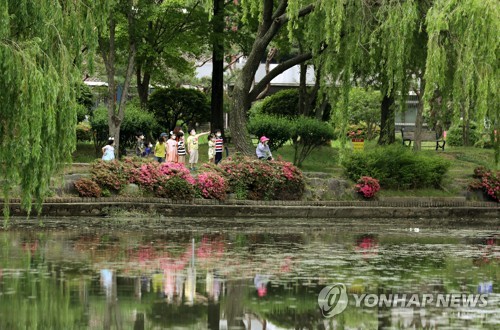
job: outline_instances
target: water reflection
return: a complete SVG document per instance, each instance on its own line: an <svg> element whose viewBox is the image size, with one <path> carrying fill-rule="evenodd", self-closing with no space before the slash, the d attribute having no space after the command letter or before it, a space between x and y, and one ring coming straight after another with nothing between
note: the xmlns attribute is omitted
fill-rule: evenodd
<svg viewBox="0 0 500 330"><path fill-rule="evenodd" d="M461 229L444 232L420 228L418 232L401 229L367 231L363 226L351 226L334 230L324 230L324 224L296 226L286 231L203 227L192 230L178 223L168 229L138 232L120 231L25 231L0 232L0 329L160 329L169 328L208 329L434 329L496 329L500 323L498 306L500 271L499 235L493 231ZM333 283L344 283L351 294L434 293L488 293L488 307L475 309L451 308L356 307L351 301L345 312L326 320L318 308L317 297L322 288Z"/></svg>

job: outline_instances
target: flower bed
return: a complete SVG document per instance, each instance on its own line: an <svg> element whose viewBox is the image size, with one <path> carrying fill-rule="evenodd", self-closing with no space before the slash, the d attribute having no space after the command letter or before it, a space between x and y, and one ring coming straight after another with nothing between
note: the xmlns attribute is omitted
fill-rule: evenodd
<svg viewBox="0 0 500 330"><path fill-rule="evenodd" d="M238 199L269 200L301 200L305 187L305 181L302 172L295 166L288 162L278 160L274 161L263 161L253 158L240 156L226 159L219 166L203 165L206 170L214 171L219 173L227 179L230 192L234 193Z"/></svg>
<svg viewBox="0 0 500 330"><path fill-rule="evenodd" d="M476 178L469 184L468 189L472 191L476 190L482 190L485 195L490 199L499 203L500 199L500 171L495 172L482 166L475 168L473 177Z"/></svg>
<svg viewBox="0 0 500 330"><path fill-rule="evenodd" d="M113 161L109 162L97 161L92 168L92 180L102 189L117 192L130 183L136 184L147 194L179 200L189 200L196 196L211 199L225 200L227 193L234 193L238 199L269 200L300 200L304 192L305 182L301 171L290 163L282 161L263 161L247 157L228 158L218 166L207 164L203 165L203 170L195 179L183 164L149 162L134 158L127 158L122 161Z"/></svg>

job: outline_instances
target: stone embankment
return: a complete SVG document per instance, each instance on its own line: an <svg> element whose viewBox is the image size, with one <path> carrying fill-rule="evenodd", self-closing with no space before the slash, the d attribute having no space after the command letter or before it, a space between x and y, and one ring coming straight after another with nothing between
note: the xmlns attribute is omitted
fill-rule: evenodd
<svg viewBox="0 0 500 330"><path fill-rule="evenodd" d="M500 207L498 203L484 202L470 202L462 198L387 198L377 201L264 201L232 200L222 201L198 199L183 202L157 198L123 197L93 198L73 198L48 198L43 206L41 215L49 217L104 216L122 211L142 212L167 216L184 217L255 218L352 218L361 221L379 218L431 219L440 219L444 223L448 222L452 223L465 222L471 219L480 219L492 223L500 224ZM19 200L10 200L10 216L25 216L26 212L22 210Z"/></svg>

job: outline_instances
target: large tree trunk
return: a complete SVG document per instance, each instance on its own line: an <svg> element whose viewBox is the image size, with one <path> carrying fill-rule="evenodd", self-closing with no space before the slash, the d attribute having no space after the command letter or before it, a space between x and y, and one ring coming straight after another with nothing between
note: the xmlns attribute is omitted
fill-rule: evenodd
<svg viewBox="0 0 500 330"><path fill-rule="evenodd" d="M147 71L147 65L144 74L142 74L142 70L139 66L136 71L137 79L137 89L141 108L145 108L147 105L149 94L149 85L151 78L151 74Z"/></svg>
<svg viewBox="0 0 500 330"><path fill-rule="evenodd" d="M301 114L305 116L309 116L310 110L311 108L308 95L307 88L307 66L305 62L304 62L300 64L299 88L299 114Z"/></svg>
<svg viewBox="0 0 500 330"><path fill-rule="evenodd" d="M391 144L395 142L395 126L394 95L392 94L388 96L384 95L381 105L381 123L380 136L378 142L379 145L386 145Z"/></svg>
<svg viewBox="0 0 500 330"><path fill-rule="evenodd" d="M116 27L115 14L111 11L108 23L109 33L109 39L107 40L100 35L99 38L99 45L106 69L108 81L108 125L109 137L114 138L115 144L115 152L117 159L120 154L120 128L124 118L128 92L134 69L136 51L135 40L133 36L133 29L134 19L132 9L132 2L129 0L129 10L127 15L129 32L129 47L128 62L125 79L122 90L122 93L118 107L116 102L115 61L116 54L115 45L115 35Z"/></svg>
<svg viewBox="0 0 500 330"><path fill-rule="evenodd" d="M420 79L420 87L415 91L417 95L418 99L417 112L416 116L415 129L415 133L414 150L417 151L421 150L421 135L423 123L423 119L424 101L422 97L425 89L425 81L422 79Z"/></svg>
<svg viewBox="0 0 500 330"><path fill-rule="evenodd" d="M220 129L224 135L223 101L224 91L223 85L224 79L224 0L214 0L213 3L214 16L212 22L213 22L212 59L213 64L212 75L211 102L211 130Z"/></svg>
<svg viewBox="0 0 500 330"><path fill-rule="evenodd" d="M254 80L255 74L259 66L261 59L265 56L267 47L278 33L280 29L289 19L286 14L286 9L288 5L288 0L281 0L274 10L274 0L264 0L262 18L250 53L244 66L236 79L232 95L230 119L230 126L232 134L232 139L237 151L251 156L254 153L246 126L247 122L247 113L251 105L251 101L255 100L269 82L279 74L291 67L311 58L312 54L301 54L290 60L283 62L272 70L251 90ZM298 16L301 17L308 15L314 9L314 5L309 5L299 10Z"/></svg>
<svg viewBox="0 0 500 330"><path fill-rule="evenodd" d="M245 92L245 89L235 85L232 95L231 102L230 124L232 142L237 152L240 152L247 155L254 154L251 146L250 141L246 125L247 123L247 112L250 107L250 103L248 99L248 92Z"/></svg>

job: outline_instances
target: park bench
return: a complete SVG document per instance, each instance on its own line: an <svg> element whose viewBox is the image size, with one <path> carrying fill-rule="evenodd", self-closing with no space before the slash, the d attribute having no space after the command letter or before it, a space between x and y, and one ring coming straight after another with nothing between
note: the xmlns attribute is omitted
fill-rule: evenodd
<svg viewBox="0 0 500 330"><path fill-rule="evenodd" d="M444 152L444 149L446 142L442 137L437 134L437 132L424 129L422 129L420 137L421 142L428 141L436 143L435 150L442 149ZM403 145L410 147L412 143L415 139L415 127L402 127L401 130Z"/></svg>

